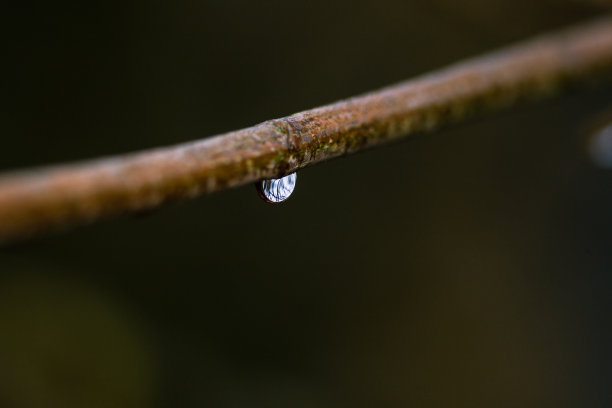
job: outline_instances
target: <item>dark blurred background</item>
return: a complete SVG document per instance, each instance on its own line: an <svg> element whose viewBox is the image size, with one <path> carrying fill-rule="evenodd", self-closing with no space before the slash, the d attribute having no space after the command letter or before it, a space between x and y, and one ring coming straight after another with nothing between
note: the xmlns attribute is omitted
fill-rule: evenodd
<svg viewBox="0 0 612 408"><path fill-rule="evenodd" d="M521 107L435 134L301 170L293 197L281 206L264 204L251 185L172 205L148 215L121 218L0 250L0 406L4 408L81 407L609 407L612 403L612 174L601 154L593 160L593 143L602 124L612 120L612 85L572 90L562 97ZM442 0L312 1L183 0L170 2L16 2L3 6L1 140L0 169L12 169L119 153L202 138L369 91L530 36L611 12L610 1L548 0Z"/></svg>

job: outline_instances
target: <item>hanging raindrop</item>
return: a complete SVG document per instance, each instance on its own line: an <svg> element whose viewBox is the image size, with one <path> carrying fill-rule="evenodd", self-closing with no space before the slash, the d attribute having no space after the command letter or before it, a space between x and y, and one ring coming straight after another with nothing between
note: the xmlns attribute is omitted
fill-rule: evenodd
<svg viewBox="0 0 612 408"><path fill-rule="evenodd" d="M278 179L267 179L256 183L257 190L261 198L265 201L271 203L279 203L284 201L289 198L295 188L297 175L293 173Z"/></svg>

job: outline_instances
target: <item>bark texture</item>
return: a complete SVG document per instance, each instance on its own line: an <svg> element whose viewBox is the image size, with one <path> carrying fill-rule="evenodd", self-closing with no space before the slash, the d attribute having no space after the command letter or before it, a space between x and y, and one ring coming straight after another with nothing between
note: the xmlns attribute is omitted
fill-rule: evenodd
<svg viewBox="0 0 612 408"><path fill-rule="evenodd" d="M470 117L512 105L524 100L552 95L567 86L589 81L612 71L612 17L606 17L571 29L536 38L524 43L453 65L447 68L374 92L218 136L180 145L92 161L4 174L0 176L0 243L29 237L45 231L89 223L105 217L150 209L169 201L197 196L271 177L278 177L322 161L453 124Z"/></svg>

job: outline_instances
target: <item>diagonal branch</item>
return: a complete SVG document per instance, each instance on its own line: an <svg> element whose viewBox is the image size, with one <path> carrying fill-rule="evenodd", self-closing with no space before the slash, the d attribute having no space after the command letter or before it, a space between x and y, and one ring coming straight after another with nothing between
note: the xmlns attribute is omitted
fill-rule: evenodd
<svg viewBox="0 0 612 408"><path fill-rule="evenodd" d="M612 71L612 16L571 29L551 34L477 58L371 93L222 135L180 145L92 161L4 174L0 178L0 242L23 239L48 230L89 223L104 217L154 208L166 202L205 194L271 177L279 176L339 156L349 154L395 140L441 128L473 116L506 107L525 100L551 95L567 86L587 81Z"/></svg>

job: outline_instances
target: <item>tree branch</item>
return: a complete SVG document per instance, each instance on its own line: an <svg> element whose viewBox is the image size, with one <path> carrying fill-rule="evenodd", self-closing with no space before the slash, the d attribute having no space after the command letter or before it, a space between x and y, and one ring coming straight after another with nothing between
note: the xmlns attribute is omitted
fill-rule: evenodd
<svg viewBox="0 0 612 408"><path fill-rule="evenodd" d="M453 124L473 116L509 106L521 101L550 95L570 85L588 81L612 70L612 16L571 29L551 34L434 72L375 92L222 135L180 145L92 161L4 174L0 178L0 242L23 239L48 230L89 223L104 217L154 208L166 202L205 194L271 177L277 177L326 160Z"/></svg>

